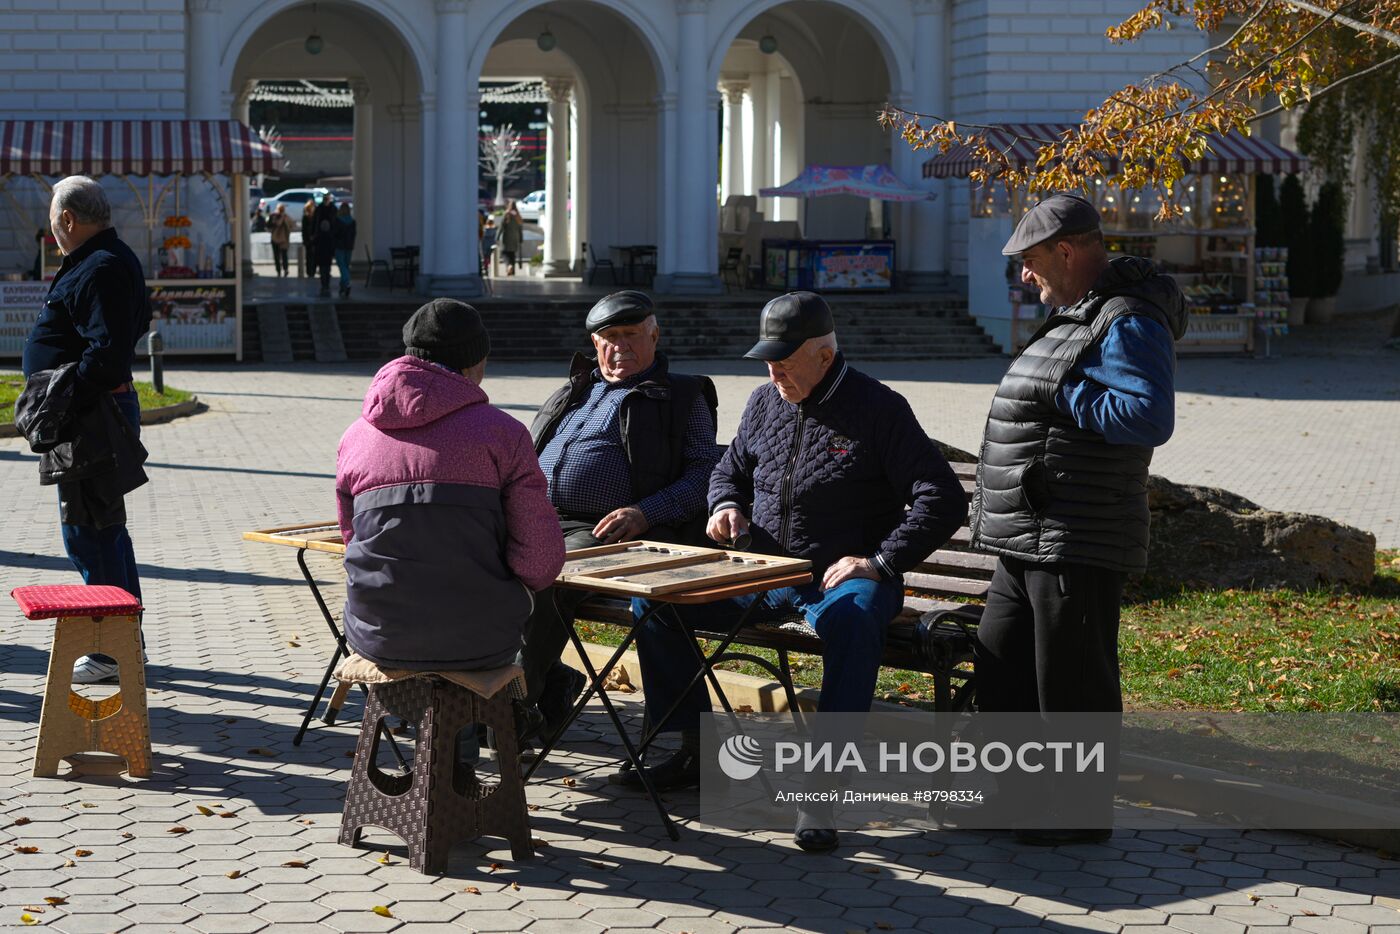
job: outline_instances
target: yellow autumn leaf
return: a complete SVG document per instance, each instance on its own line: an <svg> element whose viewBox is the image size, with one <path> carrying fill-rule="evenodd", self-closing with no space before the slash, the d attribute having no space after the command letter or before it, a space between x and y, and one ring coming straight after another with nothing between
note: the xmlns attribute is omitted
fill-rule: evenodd
<svg viewBox="0 0 1400 934"><path fill-rule="evenodd" d="M394 917L387 906L377 905L378 906L373 906L372 911L376 914L383 917L390 918Z"/></svg>
<svg viewBox="0 0 1400 934"><path fill-rule="evenodd" d="M238 879L242 874L241 870L236 869L226 873L226 877L232 879Z"/></svg>
<svg viewBox="0 0 1400 934"><path fill-rule="evenodd" d="M388 852L384 852L376 861L377 863L385 865L391 865L391 858Z"/></svg>
<svg viewBox="0 0 1400 934"><path fill-rule="evenodd" d="M73 851L73 855L77 857L84 857L92 855L92 851L84 849L77 849Z"/></svg>
<svg viewBox="0 0 1400 934"><path fill-rule="evenodd" d="M28 913L23 913L20 917L21 922L26 925L34 925L39 923L38 920Z"/></svg>
<svg viewBox="0 0 1400 934"><path fill-rule="evenodd" d="M215 810L203 805L197 805L196 807L199 813L204 816L215 816Z"/></svg>
<svg viewBox="0 0 1400 934"><path fill-rule="evenodd" d="M48 896L43 899L49 906L60 906L66 904L68 898L60 896Z"/></svg>

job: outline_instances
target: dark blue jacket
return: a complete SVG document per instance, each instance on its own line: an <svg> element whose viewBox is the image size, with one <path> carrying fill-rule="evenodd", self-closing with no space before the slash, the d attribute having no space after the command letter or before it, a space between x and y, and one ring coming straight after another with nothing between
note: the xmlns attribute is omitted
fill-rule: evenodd
<svg viewBox="0 0 1400 934"><path fill-rule="evenodd" d="M800 405L783 401L773 383L764 384L750 396L736 436L710 477L709 500L711 512L733 503L751 520L752 551L811 559L818 581L827 566L844 556L870 557L888 578L909 571L947 540L967 518L967 497L953 471L918 422L905 398L876 380L850 367L839 352L826 376Z"/></svg>
<svg viewBox="0 0 1400 934"><path fill-rule="evenodd" d="M54 370L66 363L78 363L76 394L79 401L90 400L132 380L132 364L136 340L148 330L152 312L141 264L129 247L110 228L96 234L63 260L23 351L23 371L26 378L45 370Z"/></svg>

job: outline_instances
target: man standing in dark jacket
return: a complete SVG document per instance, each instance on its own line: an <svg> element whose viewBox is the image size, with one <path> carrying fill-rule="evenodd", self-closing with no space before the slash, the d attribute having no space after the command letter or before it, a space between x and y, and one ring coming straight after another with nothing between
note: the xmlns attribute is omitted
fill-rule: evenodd
<svg viewBox="0 0 1400 934"><path fill-rule="evenodd" d="M336 229L338 222L338 210L332 194L326 191L313 215L314 235L312 246L314 254L315 268L319 273L321 282L320 297L325 298L330 297L330 285L331 267L336 249Z"/></svg>
<svg viewBox="0 0 1400 934"><path fill-rule="evenodd" d="M1108 258L1096 209L1078 195L1057 194L1045 199L1025 214L1002 252L1023 261L1022 281L1040 287L1042 302L1054 310L1026 348L1013 361L992 402L980 456L971 522L972 547L1000 555L977 636L977 699L980 710L996 712L1118 712L1122 710L1117 649L1120 601L1125 576L1146 568L1149 518L1146 488L1153 448L1168 440L1174 427L1174 340L1185 332L1186 312L1182 293L1170 277L1157 273L1149 261L1134 257ZM1100 827L1076 830L1044 829L1018 831L1023 842L1046 845L1103 840L1111 834L1111 789L1105 789Z"/></svg>
<svg viewBox="0 0 1400 934"><path fill-rule="evenodd" d="M132 364L136 340L150 327L151 311L141 263L112 227L110 205L99 182L83 176L70 176L54 185L50 210L50 225L64 258L24 348L22 369L26 377L77 362L73 407L76 411L96 404L108 393L139 436L140 405L132 383ZM60 523L66 552L87 583L119 586L140 600L141 593L132 543L124 521L102 527ZM114 677L117 663L105 655L80 658L73 677L76 683L96 683Z"/></svg>
<svg viewBox="0 0 1400 934"><path fill-rule="evenodd" d="M660 334L652 300L642 292L627 289L604 297L588 313L586 322L597 358L575 357L568 382L543 403L530 431L569 550L643 538L671 541L702 540L707 484L719 454L716 438L716 392L708 377L671 373L666 357L657 350ZM523 659L530 702L538 704L552 727L582 687L582 676L558 661L568 638L557 611L568 613L589 594L575 589L542 594L528 625Z"/></svg>
<svg viewBox="0 0 1400 934"><path fill-rule="evenodd" d="M959 481L902 396L849 365L838 350L832 314L824 299L813 292L795 292L773 299L761 312L759 341L745 357L766 361L772 381L751 394L735 437L710 478L709 538L726 543L751 535L750 551L811 559L814 583L714 605L677 608L683 622L694 624L713 619L728 620L757 598L774 610L798 610L823 641L823 678L818 711L861 712L870 710L888 625L904 604L902 576L948 539L967 517L967 500ZM655 723L677 700L698 669L693 650L682 641L691 637L659 613L642 626L637 642L649 716ZM682 732L682 749L671 759L647 770L657 789L681 787L698 781L698 725L710 701L703 681L693 689L663 728ZM832 810L827 804L800 812L796 841L804 850L827 850L837 845ZM624 784L641 785L634 772L619 774ZM639 618L649 606L637 600L633 611Z"/></svg>

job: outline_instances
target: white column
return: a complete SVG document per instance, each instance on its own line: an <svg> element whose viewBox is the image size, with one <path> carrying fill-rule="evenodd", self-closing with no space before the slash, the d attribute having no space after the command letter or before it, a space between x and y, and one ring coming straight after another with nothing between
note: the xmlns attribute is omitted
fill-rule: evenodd
<svg viewBox="0 0 1400 934"><path fill-rule="evenodd" d="M713 140L706 122L712 119L706 45L708 0L677 0L679 30L675 176L672 180L675 190L677 244L673 272L668 276L658 277L657 291L721 292L715 234L716 213L714 158L708 147Z"/></svg>
<svg viewBox="0 0 1400 934"><path fill-rule="evenodd" d="M245 204L237 227L240 245L242 273L245 279L251 279L255 274L253 263L251 241L251 213L254 205L245 199ZM247 80L232 107L236 119L247 125L249 123L251 96L258 83L253 80ZM240 176L246 193L246 187L261 176ZM229 113L226 107L224 113Z"/></svg>
<svg viewBox="0 0 1400 934"><path fill-rule="evenodd" d="M364 80L351 80L350 85L354 101L352 166L354 214L356 222L357 240L352 261L364 255L364 248L368 246L373 256L373 132L372 109L369 86Z"/></svg>
<svg viewBox="0 0 1400 934"><path fill-rule="evenodd" d="M731 195L741 195L746 193L744 168L746 151L743 112L743 103L750 86L747 77L722 80L719 85L723 98L722 148L724 163L724 171L722 177L721 204L726 203Z"/></svg>
<svg viewBox="0 0 1400 934"><path fill-rule="evenodd" d="M750 185L746 190L750 193L757 195L758 190L773 184L770 178L770 150L771 124L768 113L768 90L772 73L763 73L756 76L750 92L750 105L752 116L752 133L749 137L750 151L748 162ZM759 199L757 211L765 211L766 203ZM766 219L771 219L771 215L766 215Z"/></svg>
<svg viewBox="0 0 1400 934"><path fill-rule="evenodd" d="M424 277L426 287L436 295L473 296L480 294L477 239L475 235L478 165L477 127L478 123L476 80L468 71L467 0L436 0L437 94L435 189L425 192L425 201L435 201L432 248L435 259L432 274Z"/></svg>
<svg viewBox="0 0 1400 934"><path fill-rule="evenodd" d="M227 119L229 115L227 108L222 108L218 77L220 56L219 41L222 0L188 0L187 97L187 113L190 119Z"/></svg>
<svg viewBox="0 0 1400 934"><path fill-rule="evenodd" d="M573 274L569 245L568 213L569 189L568 166L570 111L573 82L568 78L552 77L545 80L549 101L547 111L546 192L545 240L544 263L546 276L564 276Z"/></svg>
<svg viewBox="0 0 1400 934"><path fill-rule="evenodd" d="M896 169L910 184L937 192L938 200L902 205L905 222L900 225L901 241L898 245L906 287L929 288L945 283L948 268L946 234L949 218L947 185L922 181L922 163L932 155L928 152L914 153L901 139L893 142L902 155L896 162ZM914 0L914 87L908 101L916 112L951 117L946 70L948 51L946 18L947 0Z"/></svg>

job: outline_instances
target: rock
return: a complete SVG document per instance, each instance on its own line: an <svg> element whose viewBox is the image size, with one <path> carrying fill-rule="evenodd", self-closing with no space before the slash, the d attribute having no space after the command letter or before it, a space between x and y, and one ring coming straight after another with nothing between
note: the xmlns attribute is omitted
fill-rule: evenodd
<svg viewBox="0 0 1400 934"><path fill-rule="evenodd" d="M1303 589L1329 584L1367 585L1374 576L1376 538L1370 533L1319 516L1265 510L1245 498L1218 488L1180 485L1152 475L1149 480L1149 506L1153 515L1147 577L1153 581L1219 588L1267 589L1285 587Z"/></svg>

